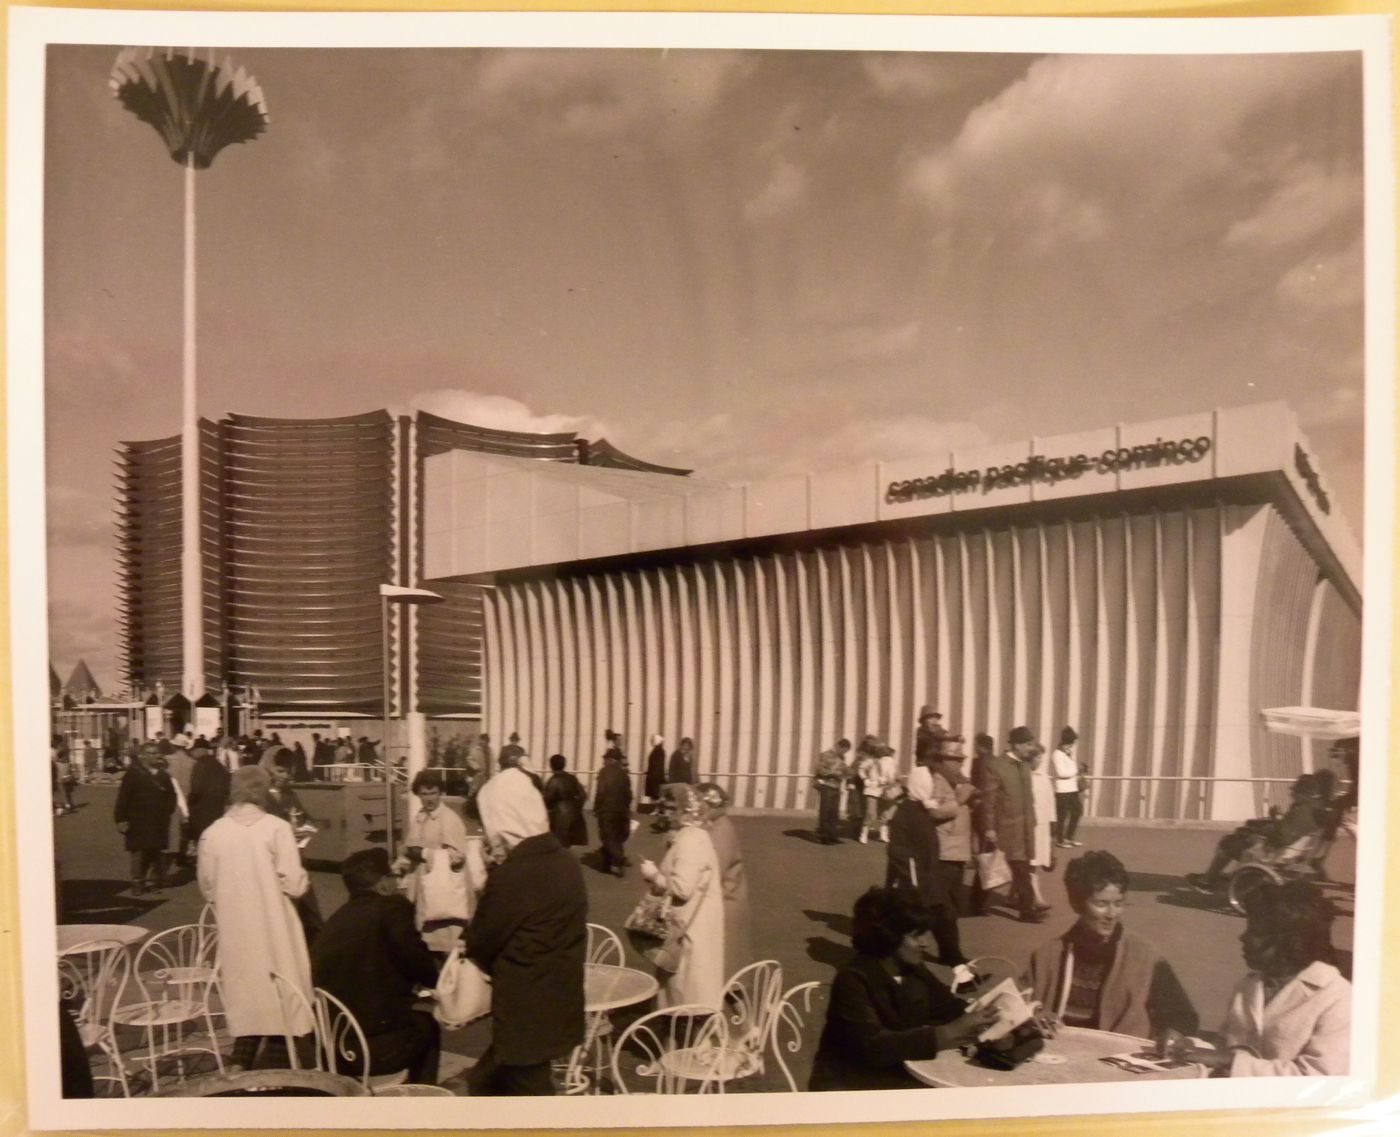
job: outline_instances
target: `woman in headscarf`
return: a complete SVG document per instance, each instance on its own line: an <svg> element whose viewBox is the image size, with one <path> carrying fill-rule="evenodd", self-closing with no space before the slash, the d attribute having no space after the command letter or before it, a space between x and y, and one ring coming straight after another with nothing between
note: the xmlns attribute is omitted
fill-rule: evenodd
<svg viewBox="0 0 1400 1137"><path fill-rule="evenodd" d="M479 794L478 804L494 866L490 873L469 929L469 956L492 980L492 1040L470 1075L470 1095L553 1095L550 1063L572 1051L584 1039L584 970L586 950L587 897L579 864L550 832L544 802L524 771L507 768L488 781Z"/></svg>
<svg viewBox="0 0 1400 1137"><path fill-rule="evenodd" d="M654 804L661 800L662 788L666 780L666 763L667 759L664 736L654 733L651 737L651 747L646 760L644 772L643 799Z"/></svg>
<svg viewBox="0 0 1400 1137"><path fill-rule="evenodd" d="M251 1068L265 1039L272 1042L270 1061L277 1062L288 1025L295 1037L310 1033L313 1024L299 1007L288 1024L270 974L277 971L310 1001L312 992L309 958L303 931L292 901L307 890L309 881L300 859L291 825L267 811L271 776L260 766L246 766L232 772L229 809L203 833L198 844L198 882L204 898L213 903L218 936L217 956L228 1030L235 1040L228 1071Z"/></svg>
<svg viewBox="0 0 1400 1137"><path fill-rule="evenodd" d="M752 960L750 932L750 912L748 879L736 828L728 815L729 797L721 787L714 783L703 783L694 787L709 810L709 831L715 851L721 879L724 911L725 976L729 977Z"/></svg>
<svg viewBox="0 0 1400 1137"><path fill-rule="evenodd" d="M668 784L666 808L673 816L668 850L659 865L644 859L639 870L654 892L669 896L677 922L685 931L680 943L680 963L675 972L661 972L658 1007L698 1004L719 1007L726 979L725 962L723 884L715 849L708 827L708 807L692 785Z"/></svg>

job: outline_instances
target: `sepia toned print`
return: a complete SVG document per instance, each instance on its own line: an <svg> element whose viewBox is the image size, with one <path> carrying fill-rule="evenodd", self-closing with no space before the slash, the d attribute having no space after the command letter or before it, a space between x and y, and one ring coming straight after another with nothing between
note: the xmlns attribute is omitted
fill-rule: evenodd
<svg viewBox="0 0 1400 1137"><path fill-rule="evenodd" d="M1355 1100L1371 1086L1373 871L1383 818L1360 809L1361 772L1373 785L1374 610L1362 553L1390 536L1362 526L1389 441L1371 422L1377 379L1366 342L1368 24L1211 52L1122 53L1111 36L1036 50L1034 34L803 50L745 40L647 46L481 45L453 22L431 46L322 45L320 20L271 43L249 15L250 38L212 23L202 47L42 40L42 422L46 622L49 701L21 731L50 738L49 782L21 780L57 870L26 899L26 976L57 1013L30 1012L31 1090L53 1123L137 1127L231 1119L242 1125L531 1126L565 1122L634 1125L629 1096L668 1094L665 1123L922 1119L1065 1112L1054 1085L1094 1085L1071 1109L1101 1113Z"/></svg>

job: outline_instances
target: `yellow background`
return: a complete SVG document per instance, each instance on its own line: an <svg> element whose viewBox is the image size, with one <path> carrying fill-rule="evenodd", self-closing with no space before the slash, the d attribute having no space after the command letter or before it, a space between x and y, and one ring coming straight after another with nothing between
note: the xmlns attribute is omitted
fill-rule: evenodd
<svg viewBox="0 0 1400 1137"><path fill-rule="evenodd" d="M1005 0L1001 4L875 0L864 3L775 3L762 0L670 0L550 0L546 2L476 3L431 0L409 3L304 0L300 3L235 0L225 3L143 2L113 3L102 0L67 3L55 1L41 6L63 8L237 11L518 11L803 12L920 15L1219 17L1353 15L1400 15L1400 0L1306 3L1255 2L1171 5L1145 0L1111 3ZM1389 959L1383 969L1380 1076L1375 1102L1362 1109L1188 1113L1168 1115L881 1124L860 1126L859 1131L877 1137L1010 1137L1035 1137L1144 1135L1148 1137L1289 1137L1400 1135L1400 1033L1390 1028L1388 1008L1400 1008L1400 959ZM21 1022L17 884L19 867L15 834L8 611L0 605L0 751L6 758L0 774L0 945L0 1135L28 1133L24 1103L25 1060ZM851 1125L746 1128L755 1137L846 1137L858 1131ZM1400 878L1387 866L1383 944L1400 943ZM1400 825L1400 778L1390 777L1388 789L1390 848L1395 849ZM663 1132L681 1137L739 1129L727 1126L707 1129L671 1129ZM1393 40L1391 66L1393 107L1400 59ZM25 859L29 871L49 872L46 859L32 855ZM0 567L0 595L9 596L8 563ZM191 1137L229 1131L185 1130ZM298 1130L305 1135L339 1133L333 1130ZM1399 637L1392 612L1392 643ZM1396 732L1392 724L1388 738L1393 749ZM0 0L5 10L23 6Z"/></svg>

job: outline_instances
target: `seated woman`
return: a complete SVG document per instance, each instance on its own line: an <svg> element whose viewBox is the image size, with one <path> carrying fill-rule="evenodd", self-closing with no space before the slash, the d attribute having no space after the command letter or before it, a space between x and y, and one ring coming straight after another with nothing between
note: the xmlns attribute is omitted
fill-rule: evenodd
<svg viewBox="0 0 1400 1137"><path fill-rule="evenodd" d="M814 1059L809 1085L810 1091L911 1088L923 1085L904 1069L904 1061L930 1059L943 1050L970 1043L997 1018L994 1010L967 1011L966 1005L930 972L924 961L931 939L929 915L914 893L906 890L871 888L855 902L852 941L858 956L839 970L834 978L826 1021Z"/></svg>
<svg viewBox="0 0 1400 1137"><path fill-rule="evenodd" d="M1334 777L1330 771L1299 775L1290 789L1290 807L1281 817L1273 813L1268 817L1248 821L1220 839L1211 863L1204 873L1187 873L1185 879L1187 884L1199 892L1213 893L1223 884L1227 868L1234 862L1272 860L1285 850L1306 838L1321 834L1327 826L1327 806Z"/></svg>
<svg viewBox="0 0 1400 1137"><path fill-rule="evenodd" d="M1117 1032L1143 1038L1156 1038L1168 1028L1188 1033L1197 1028L1198 1016L1171 966L1150 944L1123 929L1121 918L1128 886L1128 872L1117 858L1108 852L1090 851L1072 860L1066 867L1064 881L1070 904L1078 916L1074 925L1061 936L1042 945L1032 955L1025 981L1049 1018L1064 1025Z"/></svg>
<svg viewBox="0 0 1400 1137"><path fill-rule="evenodd" d="M1335 913L1332 905L1312 882L1296 880L1279 885L1266 884L1251 892L1245 900L1247 923L1241 942L1244 961L1249 970L1233 994L1223 1029L1225 1048L1208 1049L1171 1031L1160 1040L1163 1056L1201 1062L1216 1076L1272 1076L1345 1075L1349 1068L1351 986L1332 963L1331 928Z"/></svg>

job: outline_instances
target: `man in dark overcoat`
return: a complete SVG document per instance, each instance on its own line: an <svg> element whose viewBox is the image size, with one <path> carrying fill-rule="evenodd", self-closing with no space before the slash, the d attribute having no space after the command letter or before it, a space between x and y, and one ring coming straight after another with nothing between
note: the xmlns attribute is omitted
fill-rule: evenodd
<svg viewBox="0 0 1400 1137"><path fill-rule="evenodd" d="M468 931L469 956L492 979L492 1040L469 1077L470 1095L553 1095L551 1062L569 1054L584 1038L584 973L587 933L587 896L579 864L549 831L544 801L523 771L506 768L485 784L477 799L487 845L496 864L490 873Z"/></svg>
<svg viewBox="0 0 1400 1137"><path fill-rule="evenodd" d="M187 795L189 814L188 821L191 845L197 847L202 832L221 817L227 807L231 774L208 748L196 746L192 752L194 761L190 778L190 788Z"/></svg>
<svg viewBox="0 0 1400 1137"><path fill-rule="evenodd" d="M152 889L159 890L165 886L166 852L169 843L171 820L178 804L175 786L166 768L166 760L153 742L140 746L136 761L126 772L120 784L112 818L125 839L125 846L130 855L132 890L139 895L147 890L147 877L152 877Z"/></svg>
<svg viewBox="0 0 1400 1137"><path fill-rule="evenodd" d="M441 1030L431 1014L414 1009L416 988L433 988L437 985L438 964L416 929L412 904L398 892L386 849L379 847L355 851L342 863L341 874L350 899L324 923L310 949L313 983L344 1002L366 1035L371 1075L385 1075L408 1069L408 1083L436 1085L441 1047Z"/></svg>
<svg viewBox="0 0 1400 1137"><path fill-rule="evenodd" d="M980 778L976 825L983 853L1000 849L1007 861L1012 874L1012 899L1023 922L1041 923L1046 917L1038 907L1032 886L1030 860L1034 850L1035 813L1029 761L1037 745L1033 733L1028 727L1019 726L1010 731L1008 751L986 757L979 767Z"/></svg>
<svg viewBox="0 0 1400 1137"><path fill-rule="evenodd" d="M601 870L622 878L628 862L625 852L625 844L630 834L630 813L633 796L631 781L621 759L620 751L612 750L605 754L595 789L594 808L601 846L599 857Z"/></svg>

